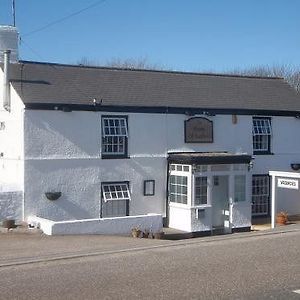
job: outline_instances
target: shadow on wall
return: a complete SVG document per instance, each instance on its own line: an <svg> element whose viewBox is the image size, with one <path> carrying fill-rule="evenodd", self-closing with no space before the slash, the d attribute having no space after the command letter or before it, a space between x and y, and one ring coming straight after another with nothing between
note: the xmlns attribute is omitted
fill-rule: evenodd
<svg viewBox="0 0 300 300"><path fill-rule="evenodd" d="M47 111L49 112L27 113L27 126L26 130L30 135L30 141L25 143L25 147L29 145L29 149L24 152L34 156L49 155L58 156L57 152L64 156L84 156L99 157L100 153L100 147L101 127L99 114L93 114L90 112L70 112L66 113L61 111Z"/></svg>
<svg viewBox="0 0 300 300"><path fill-rule="evenodd" d="M67 199L67 197L62 197L57 200L53 201L48 200L46 197L41 201L48 201L48 205L46 205L41 209L35 213L38 216L44 218L48 218L54 221L74 220L81 219L86 219L95 218L95 215L91 215L91 212L89 212L81 206L78 205L78 204ZM95 212L95 209L90 211Z"/></svg>

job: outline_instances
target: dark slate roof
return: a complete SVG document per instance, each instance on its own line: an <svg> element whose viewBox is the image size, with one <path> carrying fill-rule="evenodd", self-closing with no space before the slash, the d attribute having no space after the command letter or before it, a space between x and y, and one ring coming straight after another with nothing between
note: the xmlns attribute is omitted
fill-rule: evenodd
<svg viewBox="0 0 300 300"><path fill-rule="evenodd" d="M244 154L235 154L224 152L178 152L174 153L169 153L168 160L171 163L192 164L196 163L197 164L247 164L251 162L252 158L251 156Z"/></svg>
<svg viewBox="0 0 300 300"><path fill-rule="evenodd" d="M207 74L161 71L123 69L102 67L91 67L22 61L17 64L12 64L11 77L13 86L24 102L28 106L36 104L54 104L93 105L93 98L104 106L155 107L192 108L223 109L260 110L289 111L300 111L300 97L282 78L270 78L212 74Z"/></svg>

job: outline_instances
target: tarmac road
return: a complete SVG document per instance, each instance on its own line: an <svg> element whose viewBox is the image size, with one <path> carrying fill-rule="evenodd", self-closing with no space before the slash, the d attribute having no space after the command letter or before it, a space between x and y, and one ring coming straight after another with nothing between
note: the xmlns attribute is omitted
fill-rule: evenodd
<svg viewBox="0 0 300 300"><path fill-rule="evenodd" d="M294 230L289 232L265 235L245 234L222 237L179 241L139 241L127 238L115 239L111 237L111 247L98 248L91 242L87 243L88 237L78 238L77 245L84 241L81 252L64 252L65 256L61 253L60 258L55 260L55 255L48 249L48 256L38 256L39 262L30 261L27 256L20 258L10 256L10 265L0 264L0 299L300 299L300 295L292 291L300 289L300 230ZM60 237L56 246L67 248L62 237ZM1 246L4 239L0 238ZM49 241L56 241L50 237ZM67 237L65 243L69 243Z"/></svg>

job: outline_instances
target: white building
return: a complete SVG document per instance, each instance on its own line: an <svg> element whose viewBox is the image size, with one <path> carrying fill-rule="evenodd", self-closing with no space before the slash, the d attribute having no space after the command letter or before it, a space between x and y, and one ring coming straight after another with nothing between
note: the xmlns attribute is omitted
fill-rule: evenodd
<svg viewBox="0 0 300 300"><path fill-rule="evenodd" d="M300 163L300 141L298 137L300 128L300 100L295 91L280 78L269 78L159 71L133 70L97 67L90 67L21 61L10 65L10 101L8 106L0 102L0 219L11 218L27 220L31 215L55 221L114 218L154 213L163 215L166 225L189 232L201 231L208 232L215 228L223 228L227 231L248 230L251 225L251 215L270 215L270 184L268 174L270 170L291 171L291 163ZM300 202L292 207L284 207L291 215L300 213ZM0 71L0 91L3 95L3 67Z"/></svg>

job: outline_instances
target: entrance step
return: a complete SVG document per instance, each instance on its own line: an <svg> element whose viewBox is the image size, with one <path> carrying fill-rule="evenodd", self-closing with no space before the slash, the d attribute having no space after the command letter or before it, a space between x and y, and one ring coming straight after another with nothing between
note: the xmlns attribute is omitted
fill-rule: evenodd
<svg viewBox="0 0 300 300"><path fill-rule="evenodd" d="M215 235L221 235L226 234L226 233L223 227L218 228L218 227L215 228L211 231L207 231L189 232L181 231L176 229L165 227L163 228L164 234L164 239L169 240L177 240L188 239L192 238L208 236Z"/></svg>
<svg viewBox="0 0 300 300"><path fill-rule="evenodd" d="M221 227L213 227L212 231L212 235L222 235L226 234L225 228L220 226Z"/></svg>
<svg viewBox="0 0 300 300"><path fill-rule="evenodd" d="M171 228L167 227L164 227L163 230L165 234L164 235L164 239L171 240L177 240L193 238L193 233L189 232L187 232Z"/></svg>

